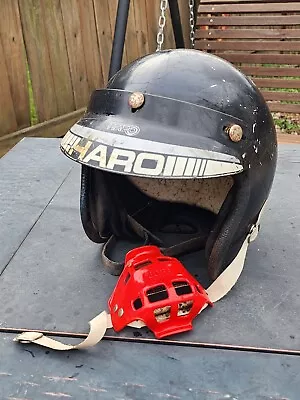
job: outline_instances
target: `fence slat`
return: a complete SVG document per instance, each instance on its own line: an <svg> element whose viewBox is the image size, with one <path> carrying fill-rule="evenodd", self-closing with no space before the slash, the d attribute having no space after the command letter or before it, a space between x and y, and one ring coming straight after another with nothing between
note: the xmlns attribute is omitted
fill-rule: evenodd
<svg viewBox="0 0 300 400"><path fill-rule="evenodd" d="M77 3L72 0L62 0L61 5L64 24L64 28L68 54L73 90L75 102L75 106L77 109L87 105L89 97L89 92L85 60L83 56L83 47L80 23L79 12Z"/></svg>
<svg viewBox="0 0 300 400"><path fill-rule="evenodd" d="M253 80L256 84L257 86L267 88L278 88L295 89L299 89L300 87L300 79L278 79L258 78L254 78Z"/></svg>
<svg viewBox="0 0 300 400"><path fill-rule="evenodd" d="M214 4L216 3L233 4L233 3L237 5L247 3L282 3L282 0L201 0L201 3L204 4ZM290 3L293 2L297 3L300 0L289 0Z"/></svg>
<svg viewBox="0 0 300 400"><path fill-rule="evenodd" d="M287 101L300 102L300 93L295 92L288 92L270 91L266 91L262 90L262 93L265 99L268 100L283 101ZM300 105L299 103L299 107L300 109Z"/></svg>
<svg viewBox="0 0 300 400"><path fill-rule="evenodd" d="M221 4L207 5L200 5L199 12L204 13L264 13L291 12L295 12L300 11L300 2L294 2L288 3L284 1L281 3L276 3L254 4L238 4L238 8L236 4L227 4L219 5Z"/></svg>
<svg viewBox="0 0 300 400"><path fill-rule="evenodd" d="M267 40L259 41L220 41L202 40L196 42L196 48L206 50L233 50L235 51L240 50L261 51L300 51L300 41L265 41Z"/></svg>
<svg viewBox="0 0 300 400"><path fill-rule="evenodd" d="M71 79L68 57L67 49L64 31L63 21L60 3L60 0L43 0L41 4L43 8L44 23L46 28L47 42L49 50L49 55L51 66L57 105L58 115L62 115L70 112L75 109L75 104Z"/></svg>
<svg viewBox="0 0 300 400"><path fill-rule="evenodd" d="M266 63L269 64L281 64L288 65L286 64L300 65L300 54L259 54L235 53L225 53L219 52L215 54L233 63L239 63L262 64Z"/></svg>
<svg viewBox="0 0 300 400"><path fill-rule="evenodd" d="M198 29L196 32L196 38L199 39L236 39L287 39L300 38L300 29L277 29L228 29L224 30L220 29L208 29L210 30Z"/></svg>
<svg viewBox="0 0 300 400"><path fill-rule="evenodd" d="M157 0L152 0L150 3L149 0L146 0L147 25L148 31L148 38L149 48L150 52L154 52L156 49L157 45L156 40L158 28L159 6L159 1Z"/></svg>
<svg viewBox="0 0 300 400"><path fill-rule="evenodd" d="M8 77L8 73L4 58L5 57L0 57L0 108L1 112L0 113L0 137L12 131L17 129L17 123L12 96L9 83ZM0 54L4 54L3 53L2 41L0 39Z"/></svg>
<svg viewBox="0 0 300 400"><path fill-rule="evenodd" d="M289 104L275 103L277 102L272 103L268 102L269 109L273 112L293 113L299 113L300 105L298 104Z"/></svg>
<svg viewBox="0 0 300 400"><path fill-rule="evenodd" d="M185 0L178 0L179 9L180 13L181 21L183 26L182 26L185 42L185 47L187 48L191 48L190 35L190 25L189 21L190 17L189 12L190 14L188 2ZM196 2L198 3L200 1L199 0Z"/></svg>
<svg viewBox="0 0 300 400"><path fill-rule="evenodd" d="M284 25L300 25L300 21L299 16L290 15L288 16L229 16L224 17L220 16L204 17L201 16L197 18L197 25L212 26L247 26L245 25L254 26L261 26Z"/></svg>
<svg viewBox="0 0 300 400"><path fill-rule="evenodd" d="M165 35L165 39L163 47L163 49L171 49L176 47L175 44L175 42L173 30L171 19L170 11L169 6L166 12L166 18ZM158 10L160 10L160 6L158 4ZM158 23L158 18L157 21L156 26Z"/></svg>
<svg viewBox="0 0 300 400"><path fill-rule="evenodd" d="M25 48L22 31L18 4L16 1L8 0L2 0L0 12L1 12L0 35L3 47L3 55L6 63L12 98L14 106L16 120L19 128L22 128L30 125L29 93L28 90L27 73L26 68L27 68Z"/></svg>
<svg viewBox="0 0 300 400"><path fill-rule="evenodd" d="M103 87L104 83L103 73L102 69L99 45L98 40L97 32L94 9L93 0L87 0L83 2L82 0L77 0L77 2L79 9L81 27L83 48L83 52L86 62L86 69L89 88L89 92L91 92L97 88Z"/></svg>
<svg viewBox="0 0 300 400"><path fill-rule="evenodd" d="M96 21L98 40L99 41L100 53L102 64L103 73L104 79L104 83L106 84L108 77L111 51L112 47L112 33L110 21L110 16L109 11L108 2L113 0L101 0L101 2L98 0L94 0L94 5Z"/></svg>
<svg viewBox="0 0 300 400"><path fill-rule="evenodd" d="M266 76L270 77L275 76L292 77L300 77L300 68L290 67L262 67L264 66L259 67L255 67L244 65L243 64L240 68L245 74L255 76Z"/></svg>
<svg viewBox="0 0 300 400"><path fill-rule="evenodd" d="M137 32L135 17L135 12L133 2L131 0L130 4L130 7L128 19L128 23L126 33L126 38L127 58L127 64L139 58L139 54Z"/></svg>
<svg viewBox="0 0 300 400"><path fill-rule="evenodd" d="M57 106L55 89L51 67L51 63L44 20L43 12L40 0L19 0L19 4L25 43L32 83L33 92L38 118L40 122L53 118L58 115L58 110Z"/></svg>
<svg viewBox="0 0 300 400"><path fill-rule="evenodd" d="M134 11L135 15L136 32L137 36L138 46L139 55L140 57L149 53L148 32L147 20L146 9L146 0L133 0Z"/></svg>

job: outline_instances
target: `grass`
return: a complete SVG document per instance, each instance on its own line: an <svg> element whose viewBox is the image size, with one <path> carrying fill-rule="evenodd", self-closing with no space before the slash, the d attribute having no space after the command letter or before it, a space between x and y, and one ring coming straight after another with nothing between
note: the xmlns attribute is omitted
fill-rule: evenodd
<svg viewBox="0 0 300 400"><path fill-rule="evenodd" d="M31 125L34 125L38 123L39 122L38 119L37 111L34 99L32 83L28 63L27 64L27 77L29 96L30 114L30 121Z"/></svg>

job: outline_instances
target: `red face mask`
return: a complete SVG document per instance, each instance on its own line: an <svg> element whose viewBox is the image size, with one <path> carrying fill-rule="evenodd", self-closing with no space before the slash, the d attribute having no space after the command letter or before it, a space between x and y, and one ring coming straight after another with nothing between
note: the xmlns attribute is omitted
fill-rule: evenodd
<svg viewBox="0 0 300 400"><path fill-rule="evenodd" d="M126 256L124 269L109 300L109 305L113 327L118 332L134 321L139 320L143 321L148 328L152 330L156 337L159 338L187 331L192 329L192 321L207 304L213 306L205 290L198 282L183 266L176 258L164 256L157 246L143 246L130 251Z"/></svg>

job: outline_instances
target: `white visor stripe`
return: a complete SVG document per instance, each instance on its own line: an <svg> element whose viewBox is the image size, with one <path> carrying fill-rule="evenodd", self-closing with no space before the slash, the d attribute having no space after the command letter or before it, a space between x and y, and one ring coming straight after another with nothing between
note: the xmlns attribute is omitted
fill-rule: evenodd
<svg viewBox="0 0 300 400"><path fill-rule="evenodd" d="M77 135L92 140L98 141L108 146L117 147L124 149L136 151L145 151L186 157L210 159L221 161L234 162L232 163L240 164L240 160L233 156L225 154L207 150L158 142L154 142L149 140L132 137L94 129L77 124L75 124L70 131Z"/></svg>

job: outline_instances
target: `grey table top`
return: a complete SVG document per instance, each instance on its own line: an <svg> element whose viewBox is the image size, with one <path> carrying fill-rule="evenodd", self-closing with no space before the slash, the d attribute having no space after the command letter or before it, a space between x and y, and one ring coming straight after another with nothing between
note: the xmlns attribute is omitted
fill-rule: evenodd
<svg viewBox="0 0 300 400"><path fill-rule="evenodd" d="M0 160L0 303L0 327L86 332L88 328L87 322L100 311L107 308L106 303L117 279L109 275L100 267L99 246L89 241L84 234L79 217L80 168L60 153L57 139L34 139L26 138ZM296 387L300 390L300 358L295 356L240 352L229 350L195 349L191 347L165 346L113 342L105 341L89 352L60 355L30 346L25 348L35 353L35 359L28 352L12 343L10 335L0 334L0 352L9 375L5 375L5 368L0 367L0 382L5 379L7 391L1 398L26 398L25 390L35 390L36 398L44 398L36 385L15 386L22 379L43 385L43 391L51 393L53 380L41 377L60 373L69 376L79 373L70 395L74 398L100 398L91 388L86 396L81 386L93 387L99 385L109 392L101 392L101 398L167 398L242 399L298 399ZM172 340L300 350L299 288L300 272L299 250L300 246L300 145L280 145L278 167L272 192L262 220L262 228L257 240L250 246L243 274L233 291L213 308L206 311L194 321L194 331L173 337ZM152 338L151 332L144 328L138 332L129 328L122 332L122 336ZM184 263L192 269L199 263L199 255L185 256ZM118 387L117 394L104 394L111 392L113 381ZM77 364L89 365L97 371L81 368L76 368ZM16 366L17 361L26 366L26 372ZM11 372L10 366L18 369L17 377ZM58 390L67 390L68 381L59 381L66 385ZM29 377L38 373L39 382ZM81 389L83 394L74 395L75 385L79 394ZM199 392L188 391L188 387ZM151 393L162 393L151 397ZM230 380L225 374L232 374ZM181 383L180 376L185 377Z"/></svg>
<svg viewBox="0 0 300 400"><path fill-rule="evenodd" d="M33 346L20 347L11 343L12 335L1 335L0 340L1 365L0 370L0 400L79 399L128 400L174 400L178 399L189 400L299 400L299 357L220 350L197 349L186 347L107 342L100 344L87 352L60 353Z"/></svg>

